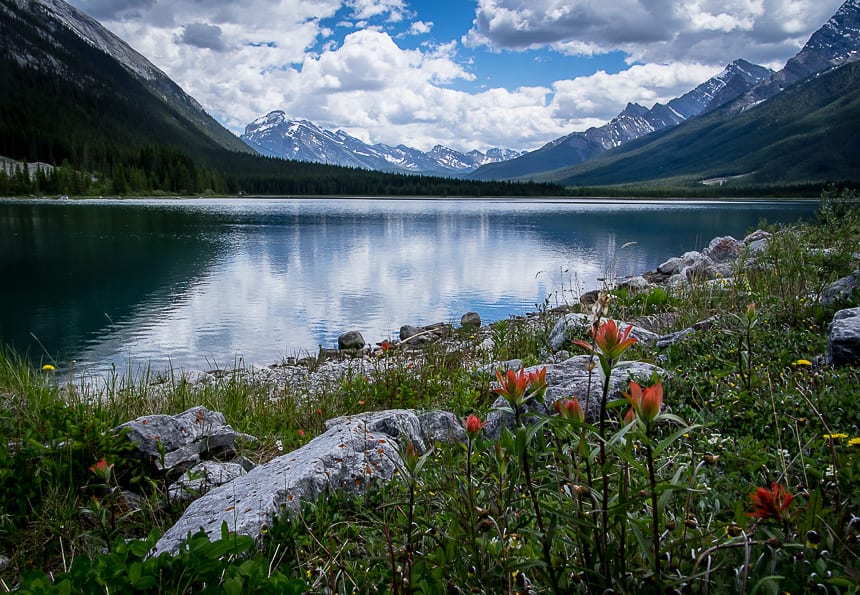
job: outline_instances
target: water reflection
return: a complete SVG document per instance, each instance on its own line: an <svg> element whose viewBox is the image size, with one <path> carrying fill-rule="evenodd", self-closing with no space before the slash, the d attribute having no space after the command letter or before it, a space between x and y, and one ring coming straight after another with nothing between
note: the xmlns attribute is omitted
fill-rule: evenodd
<svg viewBox="0 0 860 595"><path fill-rule="evenodd" d="M702 247L715 235L742 235L760 219L791 221L814 212L814 203L636 203L493 201L268 200L111 201L76 203L0 202L0 273L16 287L0 296L0 338L37 357L46 355L100 370L134 361L151 361L154 367L202 368L233 365L237 359L263 364L322 346L333 346L339 333L357 328L369 342L396 336L400 325L456 320L466 310L476 310L488 321L531 310L548 296L557 301L576 298L561 289L587 290L599 286L599 277L632 275L651 269L670 256Z"/></svg>

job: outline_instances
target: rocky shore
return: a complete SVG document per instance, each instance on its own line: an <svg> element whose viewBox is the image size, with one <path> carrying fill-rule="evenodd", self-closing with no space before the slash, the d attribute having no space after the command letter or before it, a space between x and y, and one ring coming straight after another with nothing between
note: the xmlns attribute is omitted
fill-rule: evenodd
<svg viewBox="0 0 860 595"><path fill-rule="evenodd" d="M332 488L358 494L372 481L386 481L395 476L400 448L410 442L420 454L437 442L448 443L465 440L461 422L451 412L399 410L376 411L328 420L325 432L298 449L256 467L238 454L257 438L232 430L221 413L196 406L176 416L144 416L121 425L154 475L175 479L169 490L170 499L193 500L181 518L161 538L153 553L176 552L184 539L202 529L213 539L219 538L223 522L231 530L256 537L283 511L296 510L302 501L313 500ZM317 356L261 367L183 373L180 381L194 389L233 378L266 386L271 399L278 399L284 386L297 387L311 403L316 393L348 376L369 376L386 362L391 349L420 364L421 351L432 343L446 350L474 353L474 374L490 376L497 370L522 368L520 360L484 362L493 351L493 325L482 325L479 315L469 312L461 318L461 330L442 323L422 327L402 326L399 341L367 345L361 334L354 331L342 334L338 350L321 348ZM661 286L680 293L697 283L719 289L729 285L739 262L745 267L763 266L756 258L766 247L771 235L759 230L740 241L728 236L714 238L704 250L671 258L653 271L617 282L617 286L637 293ZM600 394L600 377L589 364L589 355L572 355L565 349L572 338L585 338L592 317L565 306L555 312L559 317L552 331L542 363L526 370L545 368L548 387L544 401L530 405L530 410L551 415L556 399L579 397L589 419L598 418L598 401L584 396ZM818 358L820 364L841 365L860 361L860 308L839 311L831 325L827 352ZM647 318L618 323L641 342L663 349L697 332L708 332L712 319L667 334L660 331L672 321ZM655 372L665 379L670 373L649 362L626 361L611 378L610 399L620 399L630 378L648 378ZM858 291L859 271L827 287L816 299L827 304ZM495 437L512 422L512 415L498 410L505 403L499 399L486 419L485 435ZM585 294L581 301L587 307L596 294Z"/></svg>

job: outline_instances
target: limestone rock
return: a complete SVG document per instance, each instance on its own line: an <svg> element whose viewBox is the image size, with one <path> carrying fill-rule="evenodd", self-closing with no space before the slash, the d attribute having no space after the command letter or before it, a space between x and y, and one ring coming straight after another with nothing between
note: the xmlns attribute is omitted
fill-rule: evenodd
<svg viewBox="0 0 860 595"><path fill-rule="evenodd" d="M637 294L646 291L652 287L652 284L642 276L634 276L624 280L619 283L619 288L626 289L632 294Z"/></svg>
<svg viewBox="0 0 860 595"><path fill-rule="evenodd" d="M222 485L246 474L246 470L240 463L228 462L204 461L187 470L177 481L170 485L168 489L170 500L172 502L193 500L208 492L215 487Z"/></svg>
<svg viewBox="0 0 860 595"><path fill-rule="evenodd" d="M855 291L860 290L860 269L853 273L834 282L827 286L822 292L821 299L821 303L825 305L831 305L841 300L849 299Z"/></svg>
<svg viewBox="0 0 860 595"><path fill-rule="evenodd" d="M703 251L703 255L709 258L716 263L732 262L740 256L743 248L744 244L731 236L715 237L710 242L708 247Z"/></svg>
<svg viewBox="0 0 860 595"><path fill-rule="evenodd" d="M451 326L445 323L441 322L419 327L408 325L403 325L400 329L400 336L401 342L412 346L421 345L441 340L450 336L452 332Z"/></svg>
<svg viewBox="0 0 860 595"><path fill-rule="evenodd" d="M665 262L658 266L657 270L659 273L671 275L677 273L680 269L684 261L679 257L673 257Z"/></svg>
<svg viewBox="0 0 860 595"><path fill-rule="evenodd" d="M227 484L215 488L189 505L180 520L164 534L153 549L153 556L163 552L176 552L189 533L193 534L202 529L213 539L219 538L222 522L232 531L257 538L279 512L299 510L302 501L312 501L330 490L343 490L349 493L362 493L370 482L394 478L400 458L399 451L411 442L418 453L426 452L429 443L447 436L457 440L456 420L450 414L426 415L419 417L412 410L391 410L338 418L327 422L327 430L299 449L257 467Z"/></svg>
<svg viewBox="0 0 860 595"><path fill-rule="evenodd" d="M363 349L365 345L364 339L361 333L357 331L349 331L338 336L338 349L343 350L356 350Z"/></svg>
<svg viewBox="0 0 860 595"><path fill-rule="evenodd" d="M589 328L591 324L592 317L588 314L576 313L572 313L566 315L558 320L551 332L549 342L551 348L555 351L561 349L571 338L580 338L585 339Z"/></svg>
<svg viewBox="0 0 860 595"><path fill-rule="evenodd" d="M681 341L695 332L709 329L715 320L714 316L709 318L699 322L688 328L678 331L660 336L656 343L656 347L660 349L664 349Z"/></svg>
<svg viewBox="0 0 860 595"><path fill-rule="evenodd" d="M477 328L481 326L481 318L479 313L470 311L466 313L462 316L460 321L461 327L466 328Z"/></svg>
<svg viewBox="0 0 860 595"><path fill-rule="evenodd" d="M829 328L827 361L838 366L856 364L860 361L860 307L837 311Z"/></svg>
<svg viewBox="0 0 860 595"><path fill-rule="evenodd" d="M238 440L244 440L256 444L256 438L235 431L228 425L222 413L210 411L204 407L197 406L175 416L163 415L142 416L121 425L113 430L117 432L127 430L127 436L136 446L141 458L151 463L157 470L172 473L180 473L198 463L203 458L232 456L236 450Z"/></svg>

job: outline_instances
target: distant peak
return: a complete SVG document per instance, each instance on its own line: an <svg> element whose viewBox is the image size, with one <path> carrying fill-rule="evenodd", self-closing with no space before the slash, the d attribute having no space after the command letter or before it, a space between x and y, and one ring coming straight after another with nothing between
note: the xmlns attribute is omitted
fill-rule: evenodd
<svg viewBox="0 0 860 595"><path fill-rule="evenodd" d="M648 112L648 109L641 105L637 103L630 102L626 106L620 115L627 115L636 116L641 115Z"/></svg>

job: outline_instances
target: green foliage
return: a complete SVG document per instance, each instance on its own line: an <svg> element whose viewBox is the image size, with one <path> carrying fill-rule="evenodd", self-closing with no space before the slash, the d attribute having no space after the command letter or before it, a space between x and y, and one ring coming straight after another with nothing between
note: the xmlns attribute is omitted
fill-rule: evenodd
<svg viewBox="0 0 860 595"><path fill-rule="evenodd" d="M224 593L297 594L305 592L306 583L298 579L290 579L278 571L270 572L267 561L255 555L256 547L252 538L229 533L225 525L220 539L212 542L203 531L191 536L175 556L164 553L156 557L146 557L156 542L157 534L151 534L148 538L127 542L119 537L108 554L92 559L82 556L75 558L68 571L51 580L42 572L36 571L26 574L18 591L23 594L54 594L112 592L185 593Z"/></svg>
<svg viewBox="0 0 860 595"><path fill-rule="evenodd" d="M158 592L464 592L509 593L525 591L570 593L623 592L856 592L860 495L860 371L857 366L834 368L816 361L826 348L827 326L838 306L824 306L815 299L823 284L856 269L856 211L850 208L838 217L824 216L818 225L777 229L756 267L740 267L734 282L715 289L697 285L680 294L655 290L635 296L619 291L609 306L611 316L665 315L669 327L709 317L711 326L662 351L639 343L622 355L656 361L663 369L663 409L653 416L654 386L630 391L642 418L625 425L626 401L608 402L601 422L551 415L505 431L493 442L479 433L462 444L438 445L424 453L400 444L399 480L375 486L359 496L331 493L272 523L259 547L248 538L227 533L214 542L197 534L177 556L146 557L160 528L170 525L176 512L160 506L161 485L148 485L148 500L128 516L118 487L133 484L134 464L107 428L142 413L177 412L199 403L225 412L230 423L261 438L261 447L247 455L261 461L298 446L322 431L325 418L391 407L445 408L484 417L498 393L488 374L474 371L494 360L519 358L531 364L540 360L555 317L548 312L493 325L493 354L484 352L482 330L455 336L451 342L408 353L397 345L374 356L370 365L319 391L300 383L277 388L251 382L239 371L205 387L193 387L171 374L127 384L116 378L99 400L58 385L49 371L35 371L7 351L0 358L0 430L13 446L0 462L0 548L13 560L0 579L29 593L145 591ZM792 495L777 517L763 513L751 497L758 489ZM609 355L616 342L603 335L595 344Z"/></svg>

